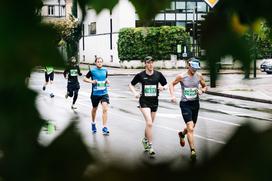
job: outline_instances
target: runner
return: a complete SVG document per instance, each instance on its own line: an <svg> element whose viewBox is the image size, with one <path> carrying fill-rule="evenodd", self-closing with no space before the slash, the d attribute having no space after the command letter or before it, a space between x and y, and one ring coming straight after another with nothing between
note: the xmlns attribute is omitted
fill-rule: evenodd
<svg viewBox="0 0 272 181"><path fill-rule="evenodd" d="M50 92L50 97L53 98L54 96L52 89L53 79L54 81L54 68L51 66L45 66L45 82L42 89L43 89L44 92L46 90L46 86L47 86L51 87L51 90L48 90L49 94ZM50 84L51 86L49 86Z"/></svg>
<svg viewBox="0 0 272 181"><path fill-rule="evenodd" d="M108 73L106 68L103 68L103 60L101 57L97 57L95 61L96 67L92 69L89 71L84 79L84 81L88 83L92 83L92 90L91 97L92 105L93 107L91 111L92 125L92 132L95 133L97 132L96 123L95 118L96 120L96 114L99 103L101 103L103 112L102 115L102 119L103 123L102 133L105 135L109 135L109 130L107 126L107 115L109 100L107 86L110 82L107 78Z"/></svg>
<svg viewBox="0 0 272 181"><path fill-rule="evenodd" d="M146 122L145 132L144 137L142 141L145 151L149 153L151 157L152 156L156 154L152 146L152 126L154 122L156 114L158 107L158 101L159 91L165 90L167 82L165 78L162 73L155 70L154 69L154 59L150 56L146 57L145 58L145 70L139 73L134 77L129 86L130 89L136 98L139 98L139 108L143 115ZM136 91L135 86L137 83L141 83L142 87L141 91L141 95Z"/></svg>
<svg viewBox="0 0 272 181"><path fill-rule="evenodd" d="M64 98L73 97L73 101L71 107L71 109L77 109L77 107L75 107L75 104L78 97L78 92L80 88L80 85L78 79L78 75L81 76L82 74L75 58L76 57L71 57L68 67L67 67L64 72L64 76L67 80L67 74L68 76L67 88L67 92Z"/></svg>
<svg viewBox="0 0 272 181"><path fill-rule="evenodd" d="M188 69L185 73L177 75L174 81L170 82L169 88L172 102L176 102L176 98L174 94L174 88L176 84L180 83L181 85L182 94L180 104L180 106L183 118L186 124L186 128L182 131L178 133L180 140L180 145L184 148L185 142L184 138L186 134L191 151L191 158L194 162L196 159L196 154L194 142L194 130L197 120L199 108L199 95L200 95L208 90L203 77L197 70L200 69L200 61L194 58L191 58L188 63Z"/></svg>

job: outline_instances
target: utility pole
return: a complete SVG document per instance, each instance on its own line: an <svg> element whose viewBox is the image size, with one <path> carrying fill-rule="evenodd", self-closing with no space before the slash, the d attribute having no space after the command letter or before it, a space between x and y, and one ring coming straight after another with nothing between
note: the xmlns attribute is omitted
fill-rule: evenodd
<svg viewBox="0 0 272 181"><path fill-rule="evenodd" d="M192 19L193 25L193 55L195 58L195 28L196 30L195 21L195 15L196 7L195 7L191 10L193 10L193 21Z"/></svg>
<svg viewBox="0 0 272 181"><path fill-rule="evenodd" d="M256 41L255 34L253 31L253 35L252 38L253 36L254 48L254 54L253 52L254 56L254 61L253 59L254 63L253 62L254 69L253 67L254 73L254 78L256 78L256 70L257 72L256 67L256 59L257 57L256 52L257 50L256 45Z"/></svg>
<svg viewBox="0 0 272 181"><path fill-rule="evenodd" d="M59 12L59 19L61 17L60 10L60 0L58 0Z"/></svg>

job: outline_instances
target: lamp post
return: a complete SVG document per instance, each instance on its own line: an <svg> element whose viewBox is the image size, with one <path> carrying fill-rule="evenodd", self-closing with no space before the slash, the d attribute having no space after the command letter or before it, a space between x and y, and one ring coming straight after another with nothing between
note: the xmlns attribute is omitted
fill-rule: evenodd
<svg viewBox="0 0 272 181"><path fill-rule="evenodd" d="M196 42L195 41L196 37L194 36L196 36L195 32L196 28L195 23L195 18L196 6L193 10L192 8L193 12L193 55L195 58L195 48Z"/></svg>
<svg viewBox="0 0 272 181"><path fill-rule="evenodd" d="M60 0L58 0L59 12L59 19L61 17L60 10Z"/></svg>
<svg viewBox="0 0 272 181"><path fill-rule="evenodd" d="M192 51L192 55L195 56L196 48L195 49L196 43L196 24L195 26L196 22L195 20L196 18L196 7L197 9L196 5L193 9L186 9L187 14L189 10L191 14L191 12L193 13L192 24L192 46L193 50Z"/></svg>

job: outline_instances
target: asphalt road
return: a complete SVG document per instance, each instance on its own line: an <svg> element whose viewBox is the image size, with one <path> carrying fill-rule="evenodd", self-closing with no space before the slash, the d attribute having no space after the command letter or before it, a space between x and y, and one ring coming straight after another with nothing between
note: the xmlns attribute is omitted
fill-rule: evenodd
<svg viewBox="0 0 272 181"><path fill-rule="evenodd" d="M83 77L80 77L80 83L81 87L77 104L78 109L75 111L71 110L72 98L65 99L66 87L67 81L61 74L55 74L55 80L52 87L55 97L50 99L48 90L42 92L42 87L44 80L44 74L35 72L31 75L29 87L38 93L36 104L42 118L52 121L56 125L57 129L54 133L49 134L45 131L41 131L39 142L44 145L48 145L56 137L71 123L71 118L78 117L78 130L87 146L97 159L97 161L105 163L118 161L119 162L137 164L141 163L146 157L143 152L143 148L141 142L144 132L145 122L140 112L137 107L137 100L133 97L128 88L128 85L133 76L113 76L109 77L111 83L109 88L110 102L110 107L108 115L108 124L110 131L110 136L103 136L101 131L102 127L101 122L101 107L99 107L97 118L97 124L98 132L94 136L91 132L90 112L91 106L90 95L91 89L91 85L82 81ZM216 151L224 146L235 130L245 123L250 123L255 128L260 131L264 130L272 126L272 110L271 105L208 95L203 95L201 98L201 107L195 133L196 150L200 161L208 158L213 155ZM159 107L153 130L153 145L156 152L156 161L172 160L173 162L186 163L189 161L190 153L187 141L184 148L179 147L179 140L177 134L185 125L180 112L179 106L170 102L170 97L167 91L161 93ZM176 92L177 97L180 97L180 89L177 85ZM169 82L174 77L166 77Z"/></svg>

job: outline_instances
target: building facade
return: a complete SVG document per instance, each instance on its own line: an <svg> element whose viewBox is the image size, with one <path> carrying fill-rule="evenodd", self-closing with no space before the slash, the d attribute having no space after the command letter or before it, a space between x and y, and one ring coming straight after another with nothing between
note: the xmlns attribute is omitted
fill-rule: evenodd
<svg viewBox="0 0 272 181"><path fill-rule="evenodd" d="M71 10L72 6L72 0L43 0L43 6L41 12L41 16L46 20L64 19L68 17L71 13L72 14Z"/></svg>
<svg viewBox="0 0 272 181"><path fill-rule="evenodd" d="M103 57L105 64L113 66L120 66L119 61L117 48L118 34L121 28L130 27L139 27L143 25L137 16L135 9L131 3L127 0L119 0L119 2L111 12L108 10L104 10L97 15L93 9L89 9L84 22L83 35L84 35L80 41L80 51L79 53L81 62L93 63L95 55ZM191 30L195 29L199 21L203 20L203 15L206 15L209 10L209 6L202 0L172 0L170 7L158 13L152 22L151 26L178 26L191 27ZM200 51L198 48L199 40L193 32L191 36L192 47L191 51L197 56Z"/></svg>

